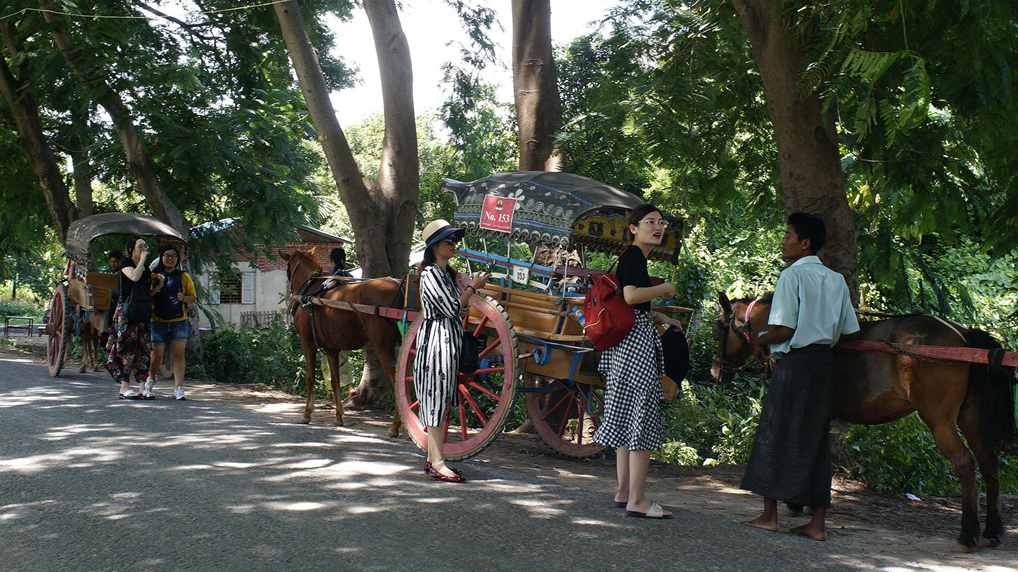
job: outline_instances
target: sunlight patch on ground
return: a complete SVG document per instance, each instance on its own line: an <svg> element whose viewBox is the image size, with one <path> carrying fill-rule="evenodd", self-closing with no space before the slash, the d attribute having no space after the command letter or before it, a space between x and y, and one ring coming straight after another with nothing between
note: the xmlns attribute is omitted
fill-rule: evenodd
<svg viewBox="0 0 1018 572"><path fill-rule="evenodd" d="M509 503L526 509L532 517L546 518L550 518L566 514L566 510L550 506L556 504L572 504L572 501L557 500L516 499L508 501Z"/></svg>
<svg viewBox="0 0 1018 572"><path fill-rule="evenodd" d="M346 512L355 515L371 514L372 513L384 512L386 509L382 507L374 506L351 506L346 509Z"/></svg>
<svg viewBox="0 0 1018 572"><path fill-rule="evenodd" d="M50 454L38 455L16 458L0 459L0 473L9 472L28 475L38 473L55 466L70 466L73 462L75 467L88 467L96 464L113 462L122 457L122 452L117 450L94 448L73 448L58 454Z"/></svg>
<svg viewBox="0 0 1018 572"><path fill-rule="evenodd" d="M459 500L458 498L450 497L427 497L423 498L412 499L417 503L422 504L437 504L455 502Z"/></svg>
<svg viewBox="0 0 1018 572"><path fill-rule="evenodd" d="M492 491L506 493L538 493L542 492L544 487L536 484L522 483L511 484L507 481L495 480L485 481L481 486Z"/></svg>
<svg viewBox="0 0 1018 572"><path fill-rule="evenodd" d="M58 501L52 500L39 501L28 503L23 503L0 506L0 522L17 519L23 516L35 508L54 504Z"/></svg>
<svg viewBox="0 0 1018 572"><path fill-rule="evenodd" d="M278 482L305 477L320 478L324 477L345 480L359 479L364 476L390 476L410 470L407 465L376 461L345 461L314 469L300 470L286 474L259 479L266 482Z"/></svg>
<svg viewBox="0 0 1018 572"><path fill-rule="evenodd" d="M303 461L282 465L278 468L287 469L299 470L310 469L315 469L325 467L332 464L333 460L323 459L309 459Z"/></svg>
<svg viewBox="0 0 1018 572"><path fill-rule="evenodd" d="M622 525L601 520L585 518L575 518L570 521L574 524L612 528L624 528Z"/></svg>
<svg viewBox="0 0 1018 572"><path fill-rule="evenodd" d="M7 408L31 405L38 405L51 402L56 403L79 398L76 396L67 394L48 388L37 388L28 390L4 394L0 394L0 408Z"/></svg>
<svg viewBox="0 0 1018 572"><path fill-rule="evenodd" d="M20 363L23 364L30 364L34 363L33 360L25 358L0 358L0 362Z"/></svg>
<svg viewBox="0 0 1018 572"><path fill-rule="evenodd" d="M294 512L303 512L330 509L336 508L339 503L331 502L324 503L322 502L298 501L300 502L271 502L263 503L263 506L271 510Z"/></svg>

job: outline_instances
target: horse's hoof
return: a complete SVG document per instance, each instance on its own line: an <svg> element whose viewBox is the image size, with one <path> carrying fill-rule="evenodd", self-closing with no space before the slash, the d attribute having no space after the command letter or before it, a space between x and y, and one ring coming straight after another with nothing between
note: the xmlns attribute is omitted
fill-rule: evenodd
<svg viewBox="0 0 1018 572"><path fill-rule="evenodd" d="M1001 542L1000 538L996 536L990 536L986 537L988 547L992 548L996 548L1000 546Z"/></svg>
<svg viewBox="0 0 1018 572"><path fill-rule="evenodd" d="M398 438L400 434L399 430L391 429L389 429L388 433L388 437L394 439Z"/></svg>
<svg viewBox="0 0 1018 572"><path fill-rule="evenodd" d="M343 420L336 420L335 425L337 427L343 427L344 425L344 424Z"/></svg>
<svg viewBox="0 0 1018 572"><path fill-rule="evenodd" d="M309 417L307 418L303 418L301 421L302 424L310 424L310 419Z"/></svg>

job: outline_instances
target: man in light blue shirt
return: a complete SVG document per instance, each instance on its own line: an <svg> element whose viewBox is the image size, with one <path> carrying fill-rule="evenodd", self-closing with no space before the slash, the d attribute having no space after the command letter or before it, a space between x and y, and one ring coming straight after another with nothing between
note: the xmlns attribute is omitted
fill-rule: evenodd
<svg viewBox="0 0 1018 572"><path fill-rule="evenodd" d="M791 529L793 533L816 540L826 540L825 515L830 502L831 464L829 441L833 358L831 348L842 335L857 332L859 327L847 285L842 275L824 266L816 255L825 242L826 234L823 219L804 213L793 213L789 218L782 246L782 256L788 265L779 277L771 305L767 328L759 333L753 343L769 346L776 363L773 378L764 403L752 452L741 487L765 497L764 513L748 525L769 530L777 530L777 500L812 507L814 515L808 524Z"/></svg>

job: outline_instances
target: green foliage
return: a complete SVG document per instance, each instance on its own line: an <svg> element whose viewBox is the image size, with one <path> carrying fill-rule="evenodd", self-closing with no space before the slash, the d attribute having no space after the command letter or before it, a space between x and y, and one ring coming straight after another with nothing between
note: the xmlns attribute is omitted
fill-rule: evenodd
<svg viewBox="0 0 1018 572"><path fill-rule="evenodd" d="M918 495L954 495L960 492L959 483L946 459L938 453L932 434L916 413L891 423L872 426L852 425L844 436L839 448L842 454L838 460L843 466L839 468L852 477L863 481L877 489L898 492L911 492ZM1001 461L1001 490L1006 494L1018 492L1018 458L1012 455L1003 457Z"/></svg>
<svg viewBox="0 0 1018 572"><path fill-rule="evenodd" d="M0 316L8 316L31 317L40 320L46 309L37 301L0 299Z"/></svg>
<svg viewBox="0 0 1018 572"><path fill-rule="evenodd" d="M687 465L691 464L709 466L717 464L734 464L747 462L752 445L764 389L756 372L740 373L731 384L721 385L712 381L709 372L715 349L710 323L700 322L692 325L688 331L691 361L690 372L678 399L667 403L664 409L666 433L666 443L659 457L662 461Z"/></svg>
<svg viewBox="0 0 1018 572"><path fill-rule="evenodd" d="M225 383L260 383L269 385L290 393L304 394L304 362L297 338L278 318L266 329L234 329L231 325L208 332L202 339L203 359L201 363L205 374L212 380ZM315 391L324 398L326 390L324 384L319 384Z"/></svg>

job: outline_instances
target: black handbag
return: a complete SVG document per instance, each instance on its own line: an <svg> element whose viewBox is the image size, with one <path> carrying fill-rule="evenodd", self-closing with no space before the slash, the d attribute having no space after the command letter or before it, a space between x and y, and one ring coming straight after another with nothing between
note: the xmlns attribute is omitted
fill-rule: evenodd
<svg viewBox="0 0 1018 572"><path fill-rule="evenodd" d="M483 335L476 337L469 332L464 331L459 362L459 371L466 374L471 374L481 367L479 363L480 359L479 355L484 339Z"/></svg>

